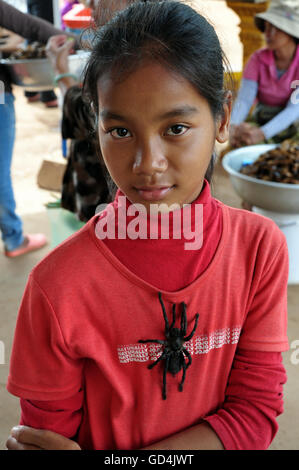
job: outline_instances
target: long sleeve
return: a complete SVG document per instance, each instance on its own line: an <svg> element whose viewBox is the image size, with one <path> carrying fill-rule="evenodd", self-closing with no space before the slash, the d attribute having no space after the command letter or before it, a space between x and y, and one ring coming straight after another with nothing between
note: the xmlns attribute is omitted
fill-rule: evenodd
<svg viewBox="0 0 299 470"><path fill-rule="evenodd" d="M51 23L31 15L23 13L4 1L0 0L0 26L14 32L27 39L44 43L46 43L51 36L59 34L65 34L61 30L54 27Z"/></svg>
<svg viewBox="0 0 299 470"><path fill-rule="evenodd" d="M46 429L60 434L68 438L74 438L79 428L82 419L83 409L83 390L79 390L76 394L66 399L51 401L43 401L20 399L21 415L20 424L39 429Z"/></svg>
<svg viewBox="0 0 299 470"><path fill-rule="evenodd" d="M269 139L274 136L286 129L296 121L299 120L299 104L295 100L294 103L291 97L285 108L271 120L263 126L261 128L266 138Z"/></svg>
<svg viewBox="0 0 299 470"><path fill-rule="evenodd" d="M239 349L236 354L226 392L226 397L222 407L214 414L205 418L221 440L226 450L267 450L278 430L276 419L283 411L283 385L286 381L286 374L282 362L281 353L253 351Z"/></svg>
<svg viewBox="0 0 299 470"><path fill-rule="evenodd" d="M237 98L233 108L231 120L231 124L235 124L237 125L244 121L248 115L251 108L254 103L258 90L258 84L255 80L243 79L241 84Z"/></svg>
<svg viewBox="0 0 299 470"><path fill-rule="evenodd" d="M281 361L281 353L247 351L240 349L236 355L229 382L225 401L222 407L214 414L205 418L221 440L226 450L260 450L267 449L275 436L278 429L276 417L283 412L283 399L282 386L286 379L285 371ZM33 427L51 430L70 438L75 436L81 421L82 405L82 391L66 400L52 401L32 401L21 399L21 423Z"/></svg>

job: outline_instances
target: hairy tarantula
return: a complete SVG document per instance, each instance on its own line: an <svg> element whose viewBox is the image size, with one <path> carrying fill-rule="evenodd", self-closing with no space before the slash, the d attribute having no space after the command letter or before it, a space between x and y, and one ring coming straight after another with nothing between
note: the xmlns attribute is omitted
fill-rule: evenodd
<svg viewBox="0 0 299 470"><path fill-rule="evenodd" d="M187 329L187 325L186 304L182 302L181 324L180 329L174 327L176 318L176 304L173 304L172 309L172 322L170 326L162 299L161 293L159 291L159 300L161 305L165 323L165 332L166 340L151 339L143 340L139 340L139 343L147 343L151 342L160 344L164 346L161 356L153 363L148 366L150 370L162 360L165 360L163 376L163 381L162 398L166 400L166 374L169 372L174 375L178 373L182 368L183 370L182 378L179 387L179 391L183 391L183 386L185 379L187 368L191 365L192 359L190 354L184 346L184 343L192 338L196 330L198 322L199 314L196 314L195 319L194 326L190 334L186 337ZM187 359L187 363L185 360L185 355Z"/></svg>

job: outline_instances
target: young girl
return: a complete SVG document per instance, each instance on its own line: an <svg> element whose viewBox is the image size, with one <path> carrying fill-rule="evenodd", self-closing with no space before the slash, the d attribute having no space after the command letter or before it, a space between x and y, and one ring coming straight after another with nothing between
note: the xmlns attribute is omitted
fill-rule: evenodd
<svg viewBox="0 0 299 470"><path fill-rule="evenodd" d="M21 398L23 424L39 429L47 429L73 439L84 449L267 449L277 431L276 417L282 412L282 386L286 379L280 353L288 349L286 332L286 297L288 273L288 256L285 237L272 221L256 214L226 206L211 196L207 173L211 168L215 141L224 142L228 136L230 112L230 95L223 87L224 68L223 56L215 30L201 15L185 4L173 1L136 3L117 15L98 32L86 73L84 88L97 115L99 140L105 164L118 189L114 202L93 218L77 233L64 242L33 269L24 294L16 328L7 389ZM41 434L51 442L44 443L39 432L25 430L19 440L9 439L8 448L59 448L56 434ZM173 219L182 214L183 228L204 239L201 247L186 250L187 231L181 233L179 224L172 228L168 238L151 234L163 229L162 219ZM132 218L140 207L147 209L138 219L139 228L146 229L140 237L132 236ZM190 208L192 217L183 219L186 206ZM75 444L62 438L64 448ZM196 216L203 209L202 219Z"/></svg>

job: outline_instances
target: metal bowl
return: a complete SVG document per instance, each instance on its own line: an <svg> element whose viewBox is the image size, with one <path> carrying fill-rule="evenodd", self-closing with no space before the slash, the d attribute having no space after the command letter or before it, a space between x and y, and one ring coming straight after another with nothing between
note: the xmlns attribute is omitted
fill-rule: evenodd
<svg viewBox="0 0 299 470"><path fill-rule="evenodd" d="M228 172L233 187L242 200L246 201L252 205L263 209L279 213L299 214L299 185L281 183L266 181L242 174L240 170L244 162L251 163L255 161L260 155L278 146L276 145L265 144L263 145L255 145L241 148L227 153L224 157L222 163L223 167Z"/></svg>
<svg viewBox="0 0 299 470"><path fill-rule="evenodd" d="M55 77L52 66L48 58L44 58L42 59L31 59L21 60L1 59L0 63L8 68L13 83L18 86L22 87L29 91L43 91L52 89L55 87L54 82ZM86 51L77 51L76 53L69 56L69 69L71 73L76 75L80 81L84 68L90 55L90 53Z"/></svg>

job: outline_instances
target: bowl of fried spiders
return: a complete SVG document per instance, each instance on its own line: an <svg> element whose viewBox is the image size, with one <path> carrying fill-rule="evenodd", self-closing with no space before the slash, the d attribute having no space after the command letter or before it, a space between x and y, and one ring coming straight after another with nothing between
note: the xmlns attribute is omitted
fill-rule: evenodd
<svg viewBox="0 0 299 470"><path fill-rule="evenodd" d="M229 175L233 187L238 195L251 206L259 207L266 210L280 213L299 214L299 143L289 140L279 144L266 144L243 147L229 152L225 155L222 161L222 165Z"/></svg>
<svg viewBox="0 0 299 470"><path fill-rule="evenodd" d="M54 80L55 75L49 59L47 58L45 45L35 42L17 50L6 58L0 59L0 63L6 66L8 70L13 83L18 86L24 88L29 91L43 91L55 88ZM69 72L77 76L79 81L82 77L82 73L89 57L90 53L82 50L78 50L69 56Z"/></svg>

